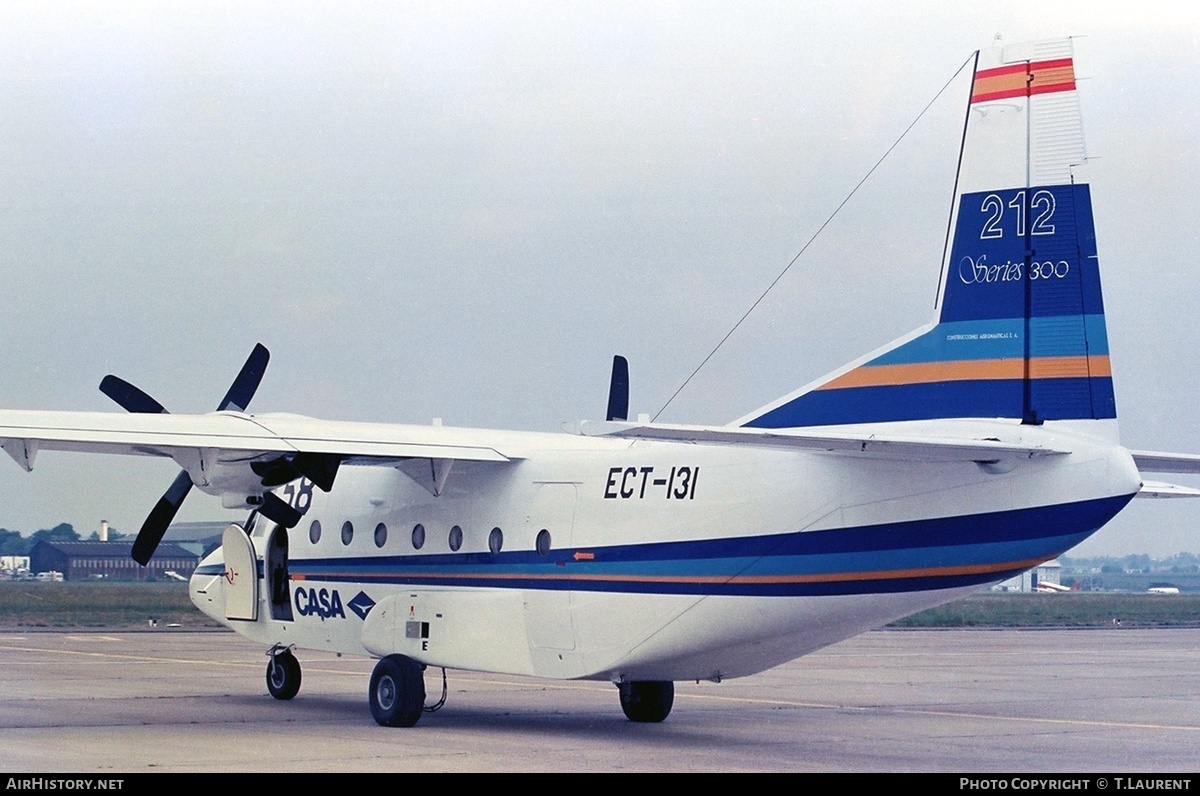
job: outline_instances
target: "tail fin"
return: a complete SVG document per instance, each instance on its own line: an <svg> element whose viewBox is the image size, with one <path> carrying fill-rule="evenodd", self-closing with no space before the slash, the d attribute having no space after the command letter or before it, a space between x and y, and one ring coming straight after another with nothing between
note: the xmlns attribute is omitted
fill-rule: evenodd
<svg viewBox="0 0 1200 796"><path fill-rule="evenodd" d="M1089 189L1073 171L1085 158L1070 39L999 47L978 54L951 220L953 239L943 263L939 315L933 323L735 422L742 427L779 428L941 418L1016 418L1028 423L1065 419L1107 419L1116 418Z"/></svg>

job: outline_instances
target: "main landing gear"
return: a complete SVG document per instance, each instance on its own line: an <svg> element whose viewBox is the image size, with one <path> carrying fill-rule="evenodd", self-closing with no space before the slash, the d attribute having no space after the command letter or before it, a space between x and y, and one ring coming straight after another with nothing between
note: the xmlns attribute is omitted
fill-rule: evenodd
<svg viewBox="0 0 1200 796"><path fill-rule="evenodd" d="M673 681L630 681L618 683L621 707L629 720L641 723L656 723L664 721L672 710L674 693Z"/></svg>
<svg viewBox="0 0 1200 796"><path fill-rule="evenodd" d="M266 681L268 690L273 697L279 700L291 700L298 692L301 685L301 667L291 650L280 645L275 645L268 653L270 658L266 671Z"/></svg>
<svg viewBox="0 0 1200 796"><path fill-rule="evenodd" d="M446 701L446 685L444 668L441 700L427 708L423 665L403 655L393 654L379 660L371 675L368 694L369 705L373 717L378 724L391 727L413 727L424 712L438 710ZM629 721L641 723L656 723L664 721L673 709L674 685L672 681L626 681L618 684L621 707ZM289 647L279 644L270 649L266 677L267 688L273 697L280 700L290 700L298 693L301 683L301 666Z"/></svg>
<svg viewBox="0 0 1200 796"><path fill-rule="evenodd" d="M394 727L410 727L415 725L424 711L425 692L424 675L422 665L403 655L394 654L383 658L376 665L371 676L368 694L371 714L379 725Z"/></svg>

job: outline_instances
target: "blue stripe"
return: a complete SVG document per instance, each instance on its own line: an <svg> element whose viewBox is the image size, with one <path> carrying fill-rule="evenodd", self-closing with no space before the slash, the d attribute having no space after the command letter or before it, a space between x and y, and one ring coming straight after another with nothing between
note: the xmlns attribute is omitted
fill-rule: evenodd
<svg viewBox="0 0 1200 796"><path fill-rule="evenodd" d="M1020 416L1023 382L1018 379L1005 380L975 380L817 390L807 393L748 422L744 426L755 428L786 428L806 426L946 418L966 418L1011 417ZM1112 380L1108 377L1093 378L1037 379L1032 382L1035 390L1052 388L1071 400L1048 400L1038 407L1040 420L1116 417Z"/></svg>
<svg viewBox="0 0 1200 796"><path fill-rule="evenodd" d="M920 364L934 362L1009 359L1024 359L1024 318L988 319L941 323L926 333L869 361L866 365ZM1109 354L1104 316L1055 316L1030 319L1030 337L1031 357L1105 355Z"/></svg>
<svg viewBox="0 0 1200 796"><path fill-rule="evenodd" d="M948 588L992 582L1027 568L1017 563L1052 558L1083 540L1123 508L1132 495L1062 505L823 531L695 541L559 550L543 558L533 551L306 559L294 559L290 564L291 574L310 581L646 593L786 596L894 592ZM593 558L575 560L580 551Z"/></svg>

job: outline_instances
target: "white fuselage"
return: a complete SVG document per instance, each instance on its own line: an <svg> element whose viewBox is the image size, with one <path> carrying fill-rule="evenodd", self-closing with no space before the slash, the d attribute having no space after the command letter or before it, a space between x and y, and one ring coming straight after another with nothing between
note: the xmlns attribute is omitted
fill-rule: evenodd
<svg viewBox="0 0 1200 796"><path fill-rule="evenodd" d="M663 680L718 679L751 674L919 610L954 599L1064 552L1106 522L1139 488L1139 476L1127 451L1107 440L1077 434L1069 424L1022 426L1006 421L929 421L908 426L913 434L953 427L953 432L1054 446L1069 442L1070 453L1001 466L968 462L910 462L749 446L691 444L512 432L503 441L521 457L508 463L455 462L439 495L399 468L344 466L331 493L309 490L311 507L280 550L280 528L260 518L251 535L259 582L255 621L227 619L223 552L206 558L191 580L192 599L207 613L259 642L377 656L399 653L429 665L560 678ZM307 502L295 484L280 495Z"/></svg>

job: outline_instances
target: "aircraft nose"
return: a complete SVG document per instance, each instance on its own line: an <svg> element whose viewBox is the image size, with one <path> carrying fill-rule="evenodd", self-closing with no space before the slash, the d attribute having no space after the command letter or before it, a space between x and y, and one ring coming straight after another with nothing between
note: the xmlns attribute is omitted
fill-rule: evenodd
<svg viewBox="0 0 1200 796"><path fill-rule="evenodd" d="M221 623L226 625L223 586L223 574L225 566L222 550L219 549L203 559L192 575L189 582L189 596L194 605L203 613Z"/></svg>

